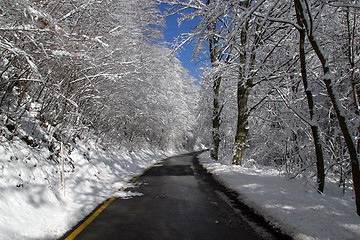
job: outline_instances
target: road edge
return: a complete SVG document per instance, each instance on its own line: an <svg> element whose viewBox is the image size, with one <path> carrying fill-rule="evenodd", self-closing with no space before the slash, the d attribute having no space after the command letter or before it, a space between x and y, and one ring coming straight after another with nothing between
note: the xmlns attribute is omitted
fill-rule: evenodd
<svg viewBox="0 0 360 240"><path fill-rule="evenodd" d="M72 240L78 235L108 206L113 201L118 197L113 197L108 199L107 199L101 203L92 211L68 231L63 234L58 240ZM171 157L167 157L165 158L160 160L144 170L139 174L131 178L128 182L133 184L136 180L158 164L162 164L160 163L166 160ZM172 157L187 155L196 155L196 156L207 150L202 150L198 151L177 155ZM118 190L120 191L124 191L128 189L130 187L124 187L120 189Z"/></svg>
<svg viewBox="0 0 360 240"><path fill-rule="evenodd" d="M259 226L263 228L278 239L287 240L292 240L294 239L290 234L285 232L284 230L279 227L275 226L272 222L268 220L255 209L244 203L241 199L241 195L234 190L228 187L221 181L204 167L199 160L198 154L193 159L193 163L195 170L203 179L203 181L210 185L213 189L220 192L226 196L231 202L231 207L235 208L241 212L241 215L245 216L248 220L252 222L256 222Z"/></svg>
<svg viewBox="0 0 360 240"><path fill-rule="evenodd" d="M107 199L101 203L92 211L87 215L79 222L68 231L61 237L57 240L72 240L76 238L97 216L109 205L118 197L113 197L108 199ZM166 159L163 159L151 166L142 171L141 174L139 174L131 178L128 182L130 183L134 183L139 177L143 175L157 164L161 162L166 160L168 158L164 158ZM118 190L120 191L125 191L130 187L124 187L120 189Z"/></svg>

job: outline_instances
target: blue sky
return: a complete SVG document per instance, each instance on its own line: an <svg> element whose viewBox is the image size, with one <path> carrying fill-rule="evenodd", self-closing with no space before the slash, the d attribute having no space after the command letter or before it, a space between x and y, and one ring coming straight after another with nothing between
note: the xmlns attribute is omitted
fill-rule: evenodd
<svg viewBox="0 0 360 240"><path fill-rule="evenodd" d="M188 32L195 27L197 23L196 20L189 22L190 21L183 22L179 29L177 20L178 16L174 15L166 18L166 27L164 30L164 37L166 42L171 43L175 40L174 39L182 33ZM182 63L184 67L188 69L190 74L199 80L200 80L200 72L196 71L200 66L196 61L192 61L193 48L192 43L184 45L184 48L177 53L177 57L179 58ZM160 4L160 10L165 11L168 6L164 4Z"/></svg>

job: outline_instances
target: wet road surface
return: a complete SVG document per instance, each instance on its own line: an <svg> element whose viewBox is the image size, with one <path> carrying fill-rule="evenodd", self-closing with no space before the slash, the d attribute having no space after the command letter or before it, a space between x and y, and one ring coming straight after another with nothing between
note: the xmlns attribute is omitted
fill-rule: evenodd
<svg viewBox="0 0 360 240"><path fill-rule="evenodd" d="M218 194L214 193L194 170L193 160L196 156L191 154L170 158L165 160L158 166L150 169L134 183L138 186L127 190L144 194L130 199L116 199L79 234L75 239L155 239L159 240L166 239L192 239L196 240L209 239L219 240L242 239L261 239L249 225L238 216L235 212Z"/></svg>

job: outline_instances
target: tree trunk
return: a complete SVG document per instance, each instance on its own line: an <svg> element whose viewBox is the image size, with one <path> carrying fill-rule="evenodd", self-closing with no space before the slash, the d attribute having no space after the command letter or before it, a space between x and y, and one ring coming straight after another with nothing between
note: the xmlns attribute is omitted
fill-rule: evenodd
<svg viewBox="0 0 360 240"><path fill-rule="evenodd" d="M349 152L351 165L352 169L353 185L355 194L355 198L357 213L360 217L360 173L358 156L354 142L352 138L344 115L343 116L344 110L338 101L338 99L333 89L332 76L327 60L322 50L320 45L313 34L311 23L308 23L305 16L305 10L302 5L301 0L294 0L295 6L303 23L304 23L308 38L308 39L312 46L322 65L324 75L323 78L326 88L334 109L342 132Z"/></svg>
<svg viewBox="0 0 360 240"><path fill-rule="evenodd" d="M358 94L358 90L356 85L355 76L355 71L356 71L355 67L355 63L354 58L355 60L354 51L354 41L355 37L356 21L356 15L354 14L353 28L351 31L350 14L350 8L348 8L346 14L346 19L348 38L348 58L350 66L351 76L351 82L353 97L355 112L356 116L360 116L360 107ZM358 139L357 144L357 151L359 154L360 150L360 139ZM358 127L358 131L360 132L360 124Z"/></svg>
<svg viewBox="0 0 360 240"><path fill-rule="evenodd" d="M313 96L308 84L306 64L305 42L306 32L303 28L298 32L300 33L299 48L301 67L301 72L303 85L307 99L309 109L309 113L311 122L311 127L314 143L316 155L317 177L318 191L322 193L324 189L325 181L324 162L321 139L320 138L319 129L316 123L313 122L315 113ZM297 20L300 27L304 26L303 22L302 22L298 12L297 13Z"/></svg>
<svg viewBox="0 0 360 240"><path fill-rule="evenodd" d="M220 115L221 111L219 99L219 95L221 79L221 76L215 76L213 89L214 91L213 109L212 130L213 144L213 148L211 152L211 157L216 160L218 160L218 156L220 141L221 141L220 130Z"/></svg>
<svg viewBox="0 0 360 240"><path fill-rule="evenodd" d="M251 80L246 78L246 68L247 58L246 49L248 29L248 25L249 21L247 21L244 28L241 32L241 46L243 50L240 53L240 59L239 78L237 86L237 108L238 116L236 133L235 138L235 148L233 157L232 164L237 165L241 165L244 153L247 148L246 139L249 131L248 120L249 115L248 104L248 98L253 84ZM251 51L250 70L252 69L255 63L255 50ZM249 0L244 3L244 7L249 7Z"/></svg>
<svg viewBox="0 0 360 240"><path fill-rule="evenodd" d="M213 147L211 151L211 157L216 160L218 160L219 146L221 141L220 128L220 118L221 110L219 98L220 92L221 76L217 74L213 77L213 91L214 95L213 104L212 132ZM211 64L213 69L215 69L219 66L220 60L218 57L218 40L215 35L216 31L216 21L207 26L209 33L213 33L211 34L214 35L209 38L209 48ZM211 2L208 0L207 2L208 6Z"/></svg>
<svg viewBox="0 0 360 240"><path fill-rule="evenodd" d="M245 151L247 147L246 142L246 138L248 134L249 129L248 126L248 119L249 115L247 103L248 101L248 97L250 92L250 88L246 87L243 82L239 82L238 85L237 95L238 103L238 117L236 134L235 139L235 151L233 157L232 163L236 165L241 165L243 156Z"/></svg>

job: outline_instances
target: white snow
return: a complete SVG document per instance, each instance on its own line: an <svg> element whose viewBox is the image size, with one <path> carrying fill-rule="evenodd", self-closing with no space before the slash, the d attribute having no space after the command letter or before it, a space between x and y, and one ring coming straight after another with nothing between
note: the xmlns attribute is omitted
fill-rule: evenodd
<svg viewBox="0 0 360 240"><path fill-rule="evenodd" d="M128 198L140 194L127 191L118 191L129 185L128 181L133 177L139 174L145 169L167 156L161 152L145 151L133 153L123 149L109 149L105 150L98 148L94 142L90 141L85 143L79 140L72 145L72 150L67 156L64 167L65 173L65 189L62 188L61 173L61 164L48 159L51 153L48 148L43 147L33 148L29 146L22 140L15 136L11 143L2 134L0 141L0 239L55 239L60 237L94 209L97 205L114 196ZM6 130L1 128L2 132Z"/></svg>
<svg viewBox="0 0 360 240"><path fill-rule="evenodd" d="M64 166L65 182L65 188L62 187L61 174L62 164L51 159L50 155L59 150L58 145L52 153L47 144L53 137L49 135L52 131L43 127L31 128L41 141L36 148L29 146L22 138L28 131L19 128L19 134L9 141L9 133L6 128L0 128L0 239L55 239L60 237L87 215L100 203L114 196L128 199L141 193L119 190L130 185L129 180L160 160L173 153L165 153L152 151L130 152L126 149L110 148L105 150L101 148L92 140L84 141L79 139L69 144L64 152L66 159ZM360 217L356 215L355 205L352 193L349 189L344 197L335 183L327 182L325 194L321 195L317 193L313 182L305 182L299 179L290 180L277 170L267 167L259 167L254 163L241 167L211 160L208 153L203 153L201 157L201 163L221 181L232 189L236 190L244 201L267 219L297 239L360 239ZM26 122L22 122L24 129ZM28 117L33 117L30 112ZM27 115L22 118L27 119Z"/></svg>
<svg viewBox="0 0 360 240"><path fill-rule="evenodd" d="M339 189L335 184L327 183L326 185L325 194L321 195L316 190L313 183L305 183L299 179L295 179L291 180L280 174L278 170L265 167L256 167L256 165L246 167L233 165L213 160L209 157L209 153L202 153L200 161L205 168L228 187L238 192L246 204L253 208L276 226L279 227L291 235L296 239L360 239L360 218L356 213L355 204L352 193L344 196L338 194Z"/></svg>

